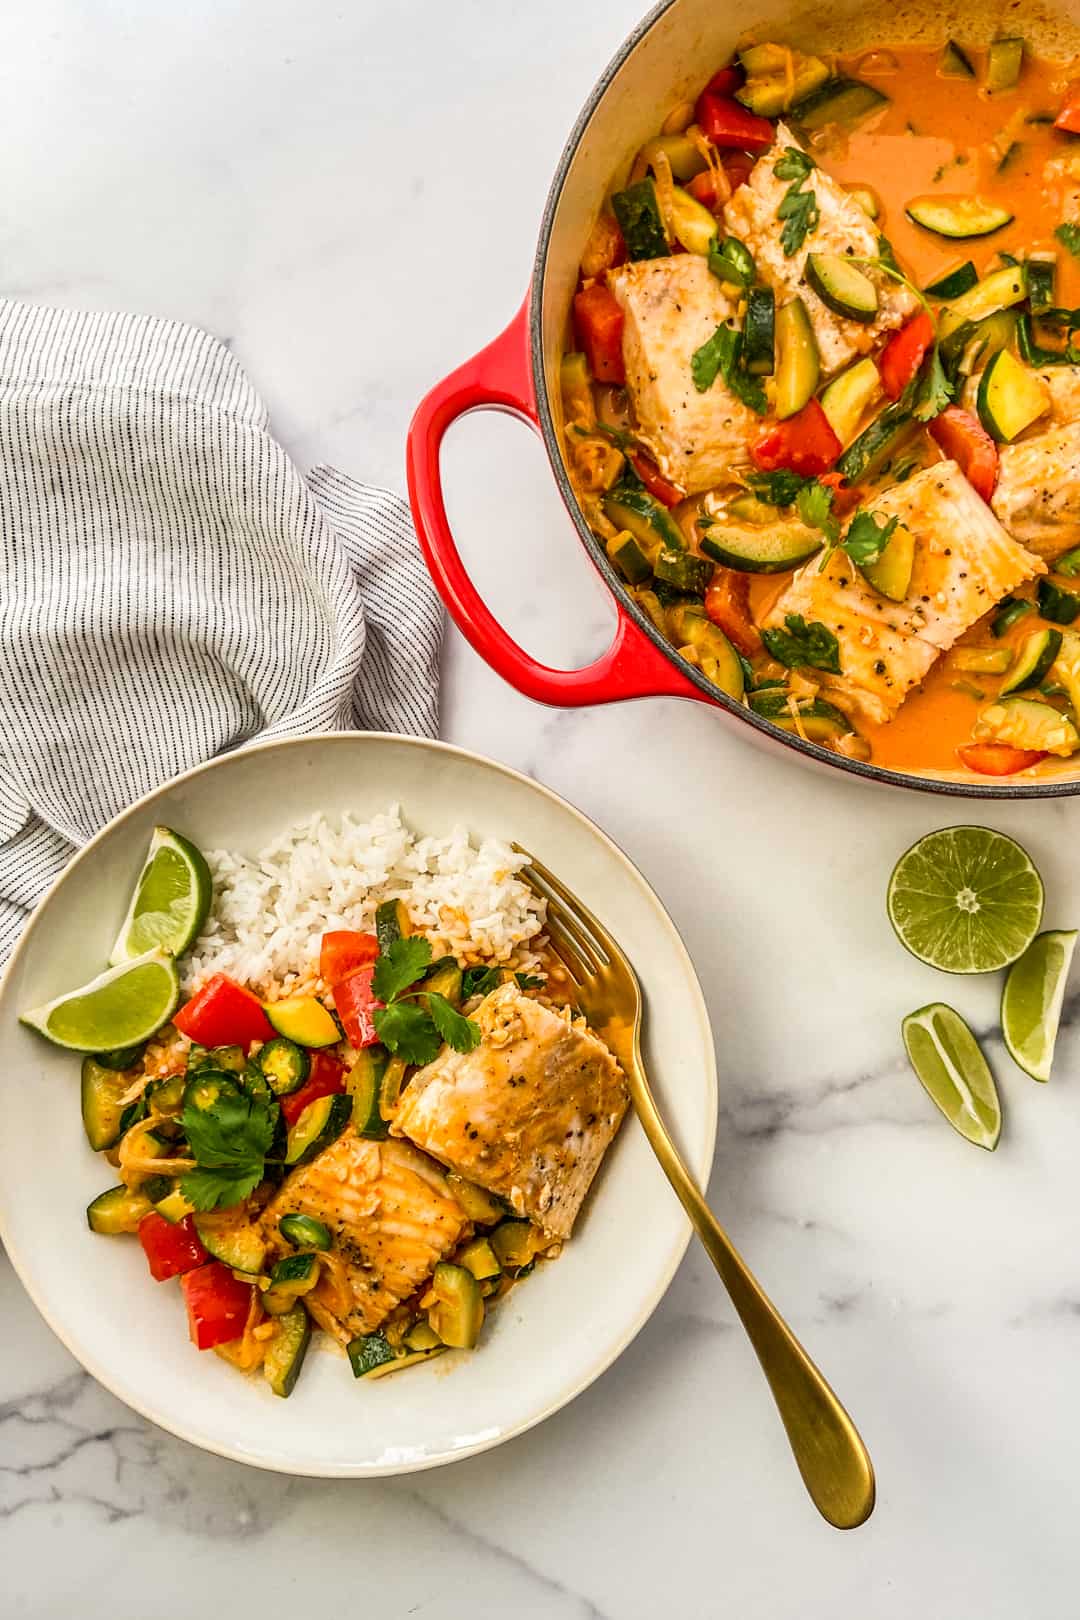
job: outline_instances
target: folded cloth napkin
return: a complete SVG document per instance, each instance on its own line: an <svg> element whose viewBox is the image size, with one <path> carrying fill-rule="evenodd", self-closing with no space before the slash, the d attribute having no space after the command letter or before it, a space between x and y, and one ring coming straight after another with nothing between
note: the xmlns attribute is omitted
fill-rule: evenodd
<svg viewBox="0 0 1080 1620"><path fill-rule="evenodd" d="M304 479L268 431L267 410L227 347L199 329L157 318L48 309L0 300L0 963L8 956L28 911L81 844L131 801L188 768L247 742L328 729L369 728L433 736L437 728L437 670L443 619L403 500L320 466Z"/></svg>

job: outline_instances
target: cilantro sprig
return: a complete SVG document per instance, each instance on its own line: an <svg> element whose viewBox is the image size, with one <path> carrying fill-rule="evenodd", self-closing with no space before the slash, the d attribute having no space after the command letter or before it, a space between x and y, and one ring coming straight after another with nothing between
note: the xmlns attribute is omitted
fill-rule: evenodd
<svg viewBox="0 0 1080 1620"><path fill-rule="evenodd" d="M718 374L734 395L760 416L767 412L767 399L761 380L750 375L742 366L743 334L738 328L725 324L717 325L712 337L694 352L691 359L691 372L696 390L702 394L712 387Z"/></svg>
<svg viewBox="0 0 1080 1620"><path fill-rule="evenodd" d="M863 510L854 515L840 548L860 567L872 564L879 560L898 525L898 517L880 518L871 511Z"/></svg>
<svg viewBox="0 0 1080 1620"><path fill-rule="evenodd" d="M420 980L433 961L430 942L420 936L415 935L396 940L376 959L371 988L385 1006L374 1011L373 1020L379 1038L389 1051L410 1063L424 1065L434 1060L445 1041L460 1054L475 1050L481 1039L479 1025L459 1013L443 995L424 990Z"/></svg>
<svg viewBox="0 0 1080 1620"><path fill-rule="evenodd" d="M189 1102L184 1108L181 1117L190 1152L198 1167L181 1177L178 1188L198 1212L230 1207L243 1201L262 1180L278 1117L278 1104L224 1085L209 1105L203 1108Z"/></svg>
<svg viewBox="0 0 1080 1620"><path fill-rule="evenodd" d="M835 674L841 674L838 640L828 627L817 621L808 622L800 614L786 614L785 627L762 630L762 638L770 654L779 662L790 668L811 667Z"/></svg>
<svg viewBox="0 0 1080 1620"><path fill-rule="evenodd" d="M1080 258L1080 225L1066 222L1061 224L1055 228L1054 235L1074 257Z"/></svg>
<svg viewBox="0 0 1080 1620"><path fill-rule="evenodd" d="M772 167L777 179L791 181L777 209L777 217L784 222L781 244L786 257L792 257L803 245L806 238L819 222L820 212L815 191L802 189L805 182L816 167L814 160L800 148L789 146Z"/></svg>

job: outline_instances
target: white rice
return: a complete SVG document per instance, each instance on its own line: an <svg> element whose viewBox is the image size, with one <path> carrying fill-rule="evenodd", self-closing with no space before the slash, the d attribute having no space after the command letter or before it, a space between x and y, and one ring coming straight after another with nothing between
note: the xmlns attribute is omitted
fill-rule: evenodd
<svg viewBox="0 0 1080 1620"><path fill-rule="evenodd" d="M345 813L338 821L319 814L291 828L266 848L251 857L224 850L206 852L214 883L214 900L206 925L183 964L184 989L188 994L210 973L223 972L270 999L317 983L321 934L334 929L372 930L377 906L386 899L402 899L416 930L430 939L435 956L452 955L462 964L501 964L521 970L537 969L544 925L544 906L517 874L528 861L499 839L486 838L474 847L465 828L457 827L446 837L417 837L404 825L398 804L365 823Z"/></svg>

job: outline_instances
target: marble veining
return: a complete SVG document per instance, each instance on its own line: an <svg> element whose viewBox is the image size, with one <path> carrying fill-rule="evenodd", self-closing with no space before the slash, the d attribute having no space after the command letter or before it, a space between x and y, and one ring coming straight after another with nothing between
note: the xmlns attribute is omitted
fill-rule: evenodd
<svg viewBox="0 0 1080 1620"><path fill-rule="evenodd" d="M662 1306L611 1372L538 1430L447 1470L382 1483L287 1480L203 1455L138 1419L71 1362L1 1261L0 1614L44 1620L173 1620L198 1608L275 1619L357 1605L389 1620L650 1620L667 1611L689 1620L911 1620L1032 1620L1075 1613L1080 1265L1079 992L1070 996L1057 1073L1044 1088L1012 1068L996 1032L998 981L952 981L918 966L897 944L884 914L885 884L895 856L921 833L960 817L939 801L814 774L754 749L717 714L673 699L557 714L512 694L453 633L446 650L443 735L522 769L579 804L638 862L670 910L699 969L716 1036L722 1088L720 1134L709 1194L734 1235L863 1427L879 1472L879 1510L860 1533L831 1533L807 1504L758 1368L703 1254L692 1248ZM323 459L375 482L403 488L403 434L420 393L491 337L521 302L549 175L582 98L645 0L527 6L488 0L394 0L146 4L9 0L0 76L0 290L25 299L153 311L197 322L226 338L269 403L276 430L302 467ZM453 431L445 450L447 492L464 551L494 607L533 653L566 667L597 656L611 630L611 608L570 529L534 438L517 423L475 417ZM998 1153L982 1154L948 1132L906 1068L898 1034L902 1014L935 998L957 1005L985 1040L1007 1113ZM1076 802L962 812L1021 838L1045 875L1048 927L1080 923Z"/></svg>

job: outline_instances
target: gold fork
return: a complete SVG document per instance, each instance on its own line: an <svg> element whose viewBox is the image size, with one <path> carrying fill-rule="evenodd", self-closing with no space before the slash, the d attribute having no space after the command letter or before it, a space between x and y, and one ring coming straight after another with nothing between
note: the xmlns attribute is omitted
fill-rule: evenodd
<svg viewBox="0 0 1080 1620"><path fill-rule="evenodd" d="M713 1263L746 1330L770 1386L806 1489L823 1517L837 1528L855 1528L871 1515L876 1497L872 1463L854 1424L830 1386L759 1285L711 1211L670 1136L655 1103L641 1060L642 997L636 975L617 942L586 906L528 851L513 845L531 863L522 875L536 894L547 902L547 932L553 949L576 986L576 998L589 1023L614 1051L626 1074L634 1106L649 1143Z"/></svg>

